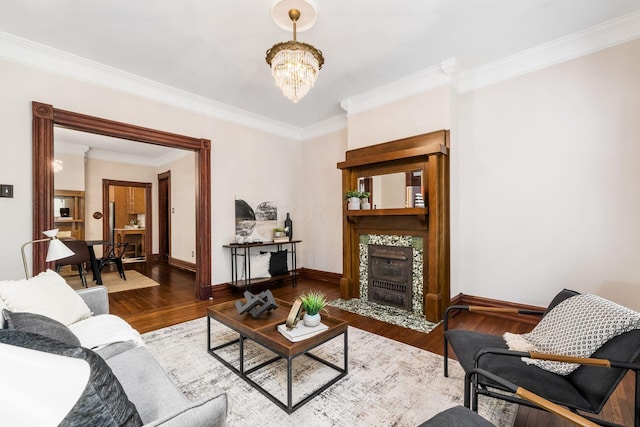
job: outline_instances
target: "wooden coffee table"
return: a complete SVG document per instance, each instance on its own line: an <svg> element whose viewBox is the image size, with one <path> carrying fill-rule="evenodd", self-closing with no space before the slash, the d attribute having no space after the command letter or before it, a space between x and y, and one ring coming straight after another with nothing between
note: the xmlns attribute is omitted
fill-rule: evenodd
<svg viewBox="0 0 640 427"><path fill-rule="evenodd" d="M278 308L262 315L259 319L255 319L249 314L239 314L235 306L235 301L213 305L207 309L207 346L208 352L277 405L288 413L293 412L348 374L348 351L347 322L322 314L322 323L328 326L328 329L310 338L297 342L290 341L277 331L277 325L285 323L292 304L286 301L276 299ZM299 356L304 356L312 358L325 365L337 371L339 374L298 402L294 404L292 397L293 380L292 375L292 361ZM287 403L283 402L254 381L249 376L253 373L281 359L285 359L287 363ZM344 355L343 368L310 353L311 350L335 338L343 334L344 343L343 350ZM247 339L255 342L276 354L276 357L248 369L244 368L244 343ZM211 348L211 318L239 333L239 338ZM239 367L234 366L219 355L216 351L235 344L239 344Z"/></svg>

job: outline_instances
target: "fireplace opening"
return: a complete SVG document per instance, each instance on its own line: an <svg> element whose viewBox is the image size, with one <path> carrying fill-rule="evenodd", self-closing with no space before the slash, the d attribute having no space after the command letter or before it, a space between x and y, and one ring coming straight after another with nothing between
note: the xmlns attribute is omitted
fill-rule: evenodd
<svg viewBox="0 0 640 427"><path fill-rule="evenodd" d="M379 245L368 245L368 263L368 297L369 301L408 310L412 310L412 270L413 263L411 247L406 247Z"/></svg>

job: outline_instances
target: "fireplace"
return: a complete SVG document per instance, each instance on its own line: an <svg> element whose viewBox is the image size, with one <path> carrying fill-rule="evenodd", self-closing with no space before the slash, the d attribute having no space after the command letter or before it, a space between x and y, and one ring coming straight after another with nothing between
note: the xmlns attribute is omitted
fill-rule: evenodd
<svg viewBox="0 0 640 427"><path fill-rule="evenodd" d="M382 245L369 245L368 274L368 300L376 303L393 306L407 310L412 310L412 297L413 291L412 286L413 256L411 247L390 246Z"/></svg>

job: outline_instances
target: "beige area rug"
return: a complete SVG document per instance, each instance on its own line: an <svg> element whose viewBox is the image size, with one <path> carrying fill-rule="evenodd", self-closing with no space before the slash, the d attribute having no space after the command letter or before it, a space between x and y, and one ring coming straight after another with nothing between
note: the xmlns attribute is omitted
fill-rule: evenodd
<svg viewBox="0 0 640 427"><path fill-rule="evenodd" d="M109 293L121 292L122 291L158 286L160 284L135 270L126 270L125 273L127 280L124 280L120 277L118 272L108 272L102 273L102 280ZM68 284L74 289L83 289L81 280L77 272L61 272ZM86 280L89 287L99 286L92 280L92 271L88 271L86 275Z"/></svg>
<svg viewBox="0 0 640 427"><path fill-rule="evenodd" d="M348 329L349 374L290 415L281 409L218 361L207 353L207 324L206 317L144 334L143 338L150 350L174 382L190 400L195 400L211 395L216 387L226 391L228 400L228 425L232 427L281 426L375 426L414 427L438 413L463 401L463 371L456 361L450 360L450 378L442 377L443 360L441 356L352 327ZM310 393L314 386L336 376L336 372L308 357L302 356L293 360L294 385L293 392L294 404ZM286 362L279 361L253 373L251 377L280 398L286 401ZM517 409L515 405L493 399L480 399L480 414L496 426L512 426ZM313 350L315 354L342 367L343 340L341 335ZM274 355L249 340L245 345L245 370ZM237 334L217 322L212 320L212 344L217 345L237 338ZM238 368L238 345L229 347L224 357Z"/></svg>

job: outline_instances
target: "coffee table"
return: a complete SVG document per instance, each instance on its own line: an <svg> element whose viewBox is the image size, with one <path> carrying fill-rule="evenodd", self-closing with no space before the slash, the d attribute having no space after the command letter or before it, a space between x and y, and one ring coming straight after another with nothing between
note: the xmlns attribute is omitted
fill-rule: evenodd
<svg viewBox="0 0 640 427"><path fill-rule="evenodd" d="M277 331L277 325L285 323L292 304L284 300L276 299L278 308L262 315L259 319L254 319L249 313L239 314L235 306L235 300L211 306L207 310L207 348L209 353L282 409L290 414L348 374L348 345L347 322L322 314L322 323L328 326L328 329L310 338L296 342L291 342ZM307 356L337 371L338 375L316 389L297 403L293 403L292 392L293 386L292 361L299 356ZM285 359L287 363L287 403L283 402L249 377L253 373L281 359ZM343 352L344 358L342 368L309 352L309 351L341 335L344 339ZM250 340L275 353L276 357L245 370L244 351L245 340ZM238 333L240 338L211 347L211 322L212 318ZM220 349L239 343L239 367L234 366L217 353Z"/></svg>

